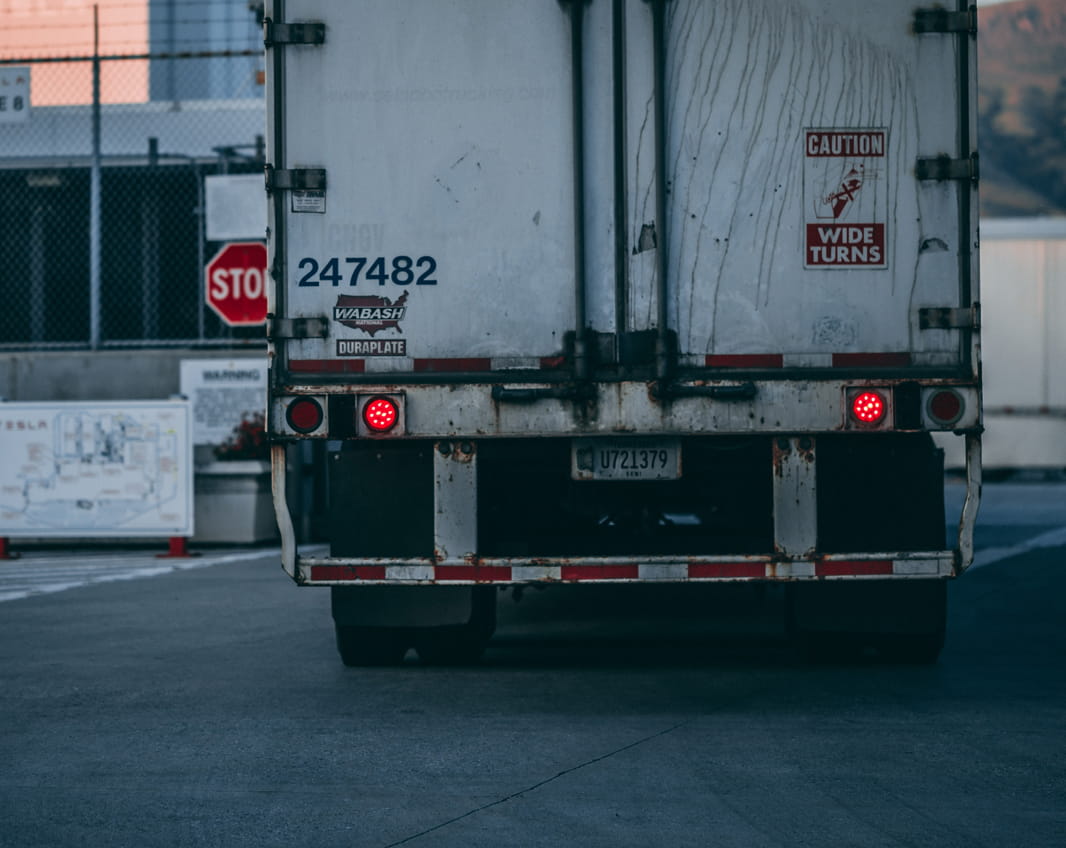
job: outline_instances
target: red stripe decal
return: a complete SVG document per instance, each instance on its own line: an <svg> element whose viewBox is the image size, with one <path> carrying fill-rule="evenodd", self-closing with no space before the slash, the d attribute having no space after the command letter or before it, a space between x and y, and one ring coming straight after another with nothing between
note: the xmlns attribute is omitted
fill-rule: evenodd
<svg viewBox="0 0 1066 848"><path fill-rule="evenodd" d="M490 358L439 358L437 359L414 359L413 368L414 372L465 372L492 371Z"/></svg>
<svg viewBox="0 0 1066 848"><path fill-rule="evenodd" d="M561 579L565 581L570 580L639 579L639 564L627 565L593 566L574 565L561 567Z"/></svg>
<svg viewBox="0 0 1066 848"><path fill-rule="evenodd" d="M815 572L816 576L848 576L871 575L891 575L893 571L893 562L889 560L872 561L868 560L858 561L824 561L816 563Z"/></svg>
<svg viewBox="0 0 1066 848"><path fill-rule="evenodd" d="M289 362L290 371L321 373L325 372L354 373L365 373L365 361L360 359L348 359L344 360L293 360Z"/></svg>
<svg viewBox="0 0 1066 848"><path fill-rule="evenodd" d="M386 566L355 566L337 565L335 566L311 566L311 580L386 580Z"/></svg>
<svg viewBox="0 0 1066 848"><path fill-rule="evenodd" d="M911 355L905 352L900 353L836 353L832 355L832 367L874 367L878 366L885 367L905 367L911 365Z"/></svg>
<svg viewBox="0 0 1066 848"><path fill-rule="evenodd" d="M439 581L448 581L452 580L459 581L490 582L507 581L511 580L511 568L506 566L451 566L437 565L435 569L435 578Z"/></svg>
<svg viewBox="0 0 1066 848"><path fill-rule="evenodd" d="M764 563L694 563L689 566L689 578L761 578L766 576L766 567Z"/></svg>
<svg viewBox="0 0 1066 848"><path fill-rule="evenodd" d="M562 368L566 365L566 360L565 356L553 356L549 357L540 357L540 368L545 370Z"/></svg>
<svg viewBox="0 0 1066 848"><path fill-rule="evenodd" d="M783 368L783 354L739 354L737 355L707 355L705 361L706 367L741 368Z"/></svg>

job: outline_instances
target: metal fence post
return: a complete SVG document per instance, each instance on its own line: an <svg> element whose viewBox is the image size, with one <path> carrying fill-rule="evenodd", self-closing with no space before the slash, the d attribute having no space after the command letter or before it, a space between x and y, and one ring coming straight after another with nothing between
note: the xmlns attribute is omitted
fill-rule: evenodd
<svg viewBox="0 0 1066 848"><path fill-rule="evenodd" d="M147 173L149 178L145 182L141 200L141 235L142 333L145 338L155 338L159 337L160 253L160 221L158 177L158 138L149 137Z"/></svg>
<svg viewBox="0 0 1066 848"><path fill-rule="evenodd" d="M206 216L204 177L195 158L191 158L191 162L197 189L197 207L195 213L197 217L197 299L197 322L198 340L203 341L205 337L205 310L204 299L206 282L204 277L205 271L205 238Z"/></svg>
<svg viewBox="0 0 1066 848"><path fill-rule="evenodd" d="M92 108L92 151L90 185L90 349L99 349L101 339L100 316L101 224L101 99L98 6L93 6Z"/></svg>

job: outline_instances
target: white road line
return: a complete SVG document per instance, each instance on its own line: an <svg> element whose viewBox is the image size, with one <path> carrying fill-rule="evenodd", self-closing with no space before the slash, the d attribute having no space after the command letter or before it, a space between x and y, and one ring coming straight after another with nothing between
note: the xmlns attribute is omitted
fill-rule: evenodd
<svg viewBox="0 0 1066 848"><path fill-rule="evenodd" d="M58 592L92 584L153 577L178 571L189 570L266 557L280 557L279 549L263 549L254 551L169 559L139 555L127 557L90 557L72 561L70 557L43 556L39 557L31 555L16 560L0 561L0 602L15 600L34 595Z"/></svg>
<svg viewBox="0 0 1066 848"><path fill-rule="evenodd" d="M178 571L190 570L266 557L280 557L280 549L258 550L170 559L144 556L91 556L74 559L69 556L38 556L31 554L19 559L0 562L0 603L37 595L54 593L93 584L154 577ZM1039 549L1066 546L1066 527L1061 527L1027 539L1016 545L985 549L978 552L971 568L976 569ZM326 545L316 545L300 551L304 554L325 553Z"/></svg>
<svg viewBox="0 0 1066 848"><path fill-rule="evenodd" d="M976 554L971 569L982 567L1039 549L1066 546L1066 527L1061 527L1030 538L1016 545L1010 546L991 548L980 551Z"/></svg>

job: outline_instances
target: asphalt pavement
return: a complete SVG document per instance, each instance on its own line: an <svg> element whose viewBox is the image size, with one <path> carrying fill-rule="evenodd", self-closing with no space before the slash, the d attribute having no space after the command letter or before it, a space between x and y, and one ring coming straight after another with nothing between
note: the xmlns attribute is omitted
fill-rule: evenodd
<svg viewBox="0 0 1066 848"><path fill-rule="evenodd" d="M743 606L715 608L712 627L677 614L653 640L633 639L622 621L601 614L542 630L536 620L551 592L500 598L501 628L479 667L425 668L412 657L398 669L353 669L342 666L334 651L326 591L293 587L271 551L210 550L186 563L158 561L152 552L27 551L22 560L0 565L0 592L24 592L0 605L0 846L343 846L558 845L607 846L1060 846L1066 843L1066 590L1059 533L1066 524L1066 486L989 486L977 541L985 561L951 584L949 634L941 661L934 667L901 667L869 662L810 666L795 660L769 630L756 639ZM9 568L37 564L57 577L43 589L11 588ZM130 579L114 579L115 559L125 560ZM724 639L729 619L750 624Z"/></svg>

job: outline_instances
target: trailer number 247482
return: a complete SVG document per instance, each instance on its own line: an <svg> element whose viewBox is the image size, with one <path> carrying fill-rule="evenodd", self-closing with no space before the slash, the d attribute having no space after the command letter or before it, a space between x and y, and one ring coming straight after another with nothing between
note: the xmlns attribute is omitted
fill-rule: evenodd
<svg viewBox="0 0 1066 848"><path fill-rule="evenodd" d="M364 257L329 258L320 264L317 259L306 257L299 260L298 267L304 272L297 284L301 287L315 287L322 285L340 286L346 280L348 286L358 286L361 277L368 282L375 282L382 287L388 282L401 286L414 285L436 285L437 260L430 256L422 256L415 260L411 256L399 255L389 259L385 257L372 258Z"/></svg>

